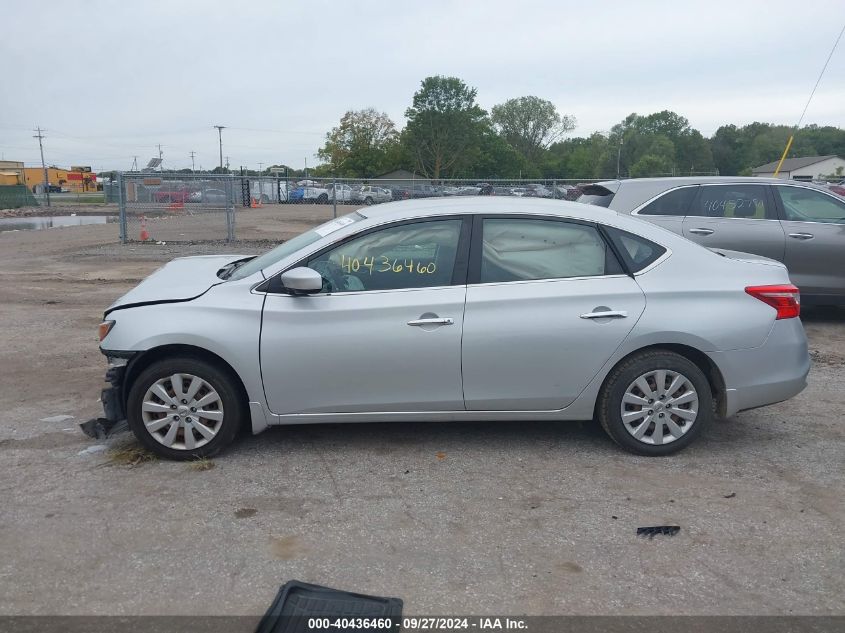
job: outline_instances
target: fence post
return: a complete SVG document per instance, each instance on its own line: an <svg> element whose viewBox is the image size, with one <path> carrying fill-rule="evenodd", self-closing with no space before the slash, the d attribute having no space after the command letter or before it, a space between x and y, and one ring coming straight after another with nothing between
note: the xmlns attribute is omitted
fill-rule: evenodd
<svg viewBox="0 0 845 633"><path fill-rule="evenodd" d="M119 221L119 228L120 240L122 244L125 244L127 240L127 228L126 205L124 190L123 172L118 172L117 176L118 186Z"/></svg>
<svg viewBox="0 0 845 633"><path fill-rule="evenodd" d="M333 218L337 218L337 183L335 177L332 185L333 191Z"/></svg>

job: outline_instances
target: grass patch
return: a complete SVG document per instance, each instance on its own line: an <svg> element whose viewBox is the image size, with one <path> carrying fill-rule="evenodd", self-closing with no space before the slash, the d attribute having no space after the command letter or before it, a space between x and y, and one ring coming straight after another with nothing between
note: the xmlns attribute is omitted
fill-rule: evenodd
<svg viewBox="0 0 845 633"><path fill-rule="evenodd" d="M108 454L109 458L109 463L112 464L130 467L136 467L148 462L157 461L157 456L139 444L132 443L111 449Z"/></svg>
<svg viewBox="0 0 845 633"><path fill-rule="evenodd" d="M193 461L188 464L188 469L195 471L207 471L212 469L217 465L213 461L207 458L203 457L204 458L199 458Z"/></svg>

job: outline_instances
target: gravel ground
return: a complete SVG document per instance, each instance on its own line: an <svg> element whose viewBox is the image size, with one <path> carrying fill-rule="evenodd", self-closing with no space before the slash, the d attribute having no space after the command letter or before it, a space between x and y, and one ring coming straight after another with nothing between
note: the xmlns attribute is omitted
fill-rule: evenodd
<svg viewBox="0 0 845 633"><path fill-rule="evenodd" d="M815 361L807 390L793 400L715 423L691 449L670 458L650 459L622 453L591 423L372 424L276 428L242 441L204 467L160 461L128 464L115 449L134 445L127 435L99 444L82 435L75 424L98 415L104 365L94 335L104 307L168 259L181 255L226 252L252 253L331 216L331 207L268 207L238 213L238 236L260 242L118 245L116 224L0 234L0 296L4 326L0 332L0 492L3 510L0 516L0 614L261 614L282 583L293 578L360 592L403 597L407 614L842 614L843 596L843 410L845 400L845 310L815 310L804 315ZM638 525L680 524L679 535L647 540L634 536Z"/></svg>

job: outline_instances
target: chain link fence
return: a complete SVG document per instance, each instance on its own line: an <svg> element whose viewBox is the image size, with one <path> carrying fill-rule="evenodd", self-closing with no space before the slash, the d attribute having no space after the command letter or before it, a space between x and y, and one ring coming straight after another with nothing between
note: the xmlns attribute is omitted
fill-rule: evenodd
<svg viewBox="0 0 845 633"><path fill-rule="evenodd" d="M412 176L408 178L343 179L337 178L292 178L230 174L191 174L164 172L119 173L116 184L110 186L105 196L118 202L120 217L120 237L122 242L149 241L187 242L208 241L234 241L237 237L237 218L252 212L251 221L261 214L254 209L267 207L267 219L286 216L284 208L275 205L329 205L331 217L348 212L353 208L396 201L432 198L459 198L471 196L491 196L575 200L581 192L579 187L588 181L555 179L542 180L508 179L434 180Z"/></svg>

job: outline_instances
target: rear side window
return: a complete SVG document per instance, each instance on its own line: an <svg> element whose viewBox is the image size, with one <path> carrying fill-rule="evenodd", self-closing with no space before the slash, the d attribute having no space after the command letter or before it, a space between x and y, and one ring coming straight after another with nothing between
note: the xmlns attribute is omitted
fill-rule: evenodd
<svg viewBox="0 0 845 633"><path fill-rule="evenodd" d="M612 252L607 246L596 228L586 225L550 220L528 219L483 219L480 283L487 283L564 278L618 274L622 271Z"/></svg>
<svg viewBox="0 0 845 633"><path fill-rule="evenodd" d="M633 273L641 271L656 261L666 252L665 248L640 236L612 227L604 227L617 250L625 262L627 268Z"/></svg>
<svg viewBox="0 0 845 633"><path fill-rule="evenodd" d="M577 198L577 202L597 206L608 208L615 194L603 186L595 185L578 185L582 192L580 196Z"/></svg>
<svg viewBox="0 0 845 633"><path fill-rule="evenodd" d="M701 191L691 208L688 215L717 218L770 219L777 219L777 215L767 196L765 185L741 185L711 185L701 186Z"/></svg>
<svg viewBox="0 0 845 633"><path fill-rule="evenodd" d="M698 186L692 186L690 187L683 187L669 191L654 200L638 211L638 215L679 216L686 216L693 200L699 188Z"/></svg>

